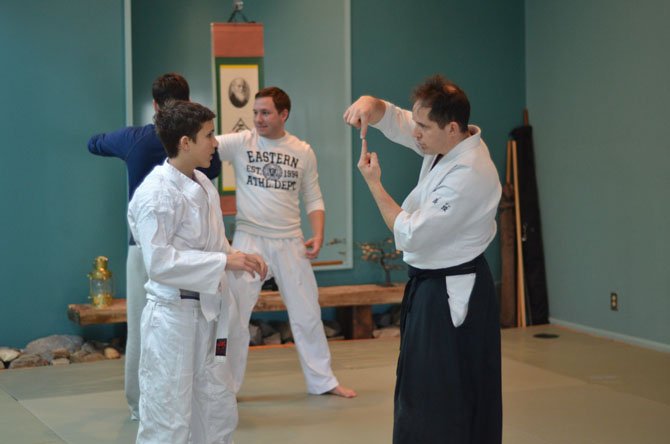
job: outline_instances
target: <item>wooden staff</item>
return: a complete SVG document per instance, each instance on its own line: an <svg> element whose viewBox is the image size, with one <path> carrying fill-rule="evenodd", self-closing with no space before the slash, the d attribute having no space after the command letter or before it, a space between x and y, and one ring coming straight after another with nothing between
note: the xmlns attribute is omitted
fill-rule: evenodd
<svg viewBox="0 0 670 444"><path fill-rule="evenodd" d="M519 199L518 167L517 158L517 145L515 140L511 140L513 169L514 191L515 212L516 232L517 260L517 327L526 327L525 289L525 282L523 262L522 240L521 233L521 215Z"/></svg>
<svg viewBox="0 0 670 444"><path fill-rule="evenodd" d="M505 184L510 184L511 174L512 161L511 157L512 149L512 145L513 141L512 140L508 140L507 144L506 163L506 179Z"/></svg>
<svg viewBox="0 0 670 444"><path fill-rule="evenodd" d="M501 255L501 284L500 307L500 323L502 328L517 327L516 288L515 242L514 201L514 195L513 186L511 182L511 170L512 166L511 149L511 140L507 140L506 176L499 207Z"/></svg>

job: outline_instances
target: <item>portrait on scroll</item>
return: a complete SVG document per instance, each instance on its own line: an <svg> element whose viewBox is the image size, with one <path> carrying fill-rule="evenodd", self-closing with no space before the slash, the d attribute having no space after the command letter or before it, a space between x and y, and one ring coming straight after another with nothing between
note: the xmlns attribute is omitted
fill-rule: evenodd
<svg viewBox="0 0 670 444"><path fill-rule="evenodd" d="M220 109L220 133L238 132L247 129L253 129L253 97L258 92L259 84L258 65L219 65L219 75L220 95L219 99Z"/></svg>
<svg viewBox="0 0 670 444"><path fill-rule="evenodd" d="M218 88L219 122L219 133L226 133L237 132L253 128L253 111L254 97L259 89L259 64L219 64L217 84ZM229 162L223 162L220 178L220 193L225 194L235 191L235 179L233 167Z"/></svg>

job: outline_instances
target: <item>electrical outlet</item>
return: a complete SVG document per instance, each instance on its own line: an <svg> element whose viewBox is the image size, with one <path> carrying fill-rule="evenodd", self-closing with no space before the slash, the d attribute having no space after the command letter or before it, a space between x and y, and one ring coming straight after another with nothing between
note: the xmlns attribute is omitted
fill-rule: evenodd
<svg viewBox="0 0 670 444"><path fill-rule="evenodd" d="M610 295L610 309L613 311L618 311L618 294L614 292L613 291Z"/></svg>

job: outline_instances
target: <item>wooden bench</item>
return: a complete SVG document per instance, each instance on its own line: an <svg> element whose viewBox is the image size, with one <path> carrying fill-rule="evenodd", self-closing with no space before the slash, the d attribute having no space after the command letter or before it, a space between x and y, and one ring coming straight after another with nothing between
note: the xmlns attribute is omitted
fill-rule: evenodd
<svg viewBox="0 0 670 444"><path fill-rule="evenodd" d="M354 339L371 338L374 325L372 318L372 305L383 304L395 304L401 302L404 290L404 284L395 284L389 287L372 284L348 285L319 287L319 302L321 307L335 307L337 311L337 318L342 326L345 338ZM69 304L67 312L69 319L82 326L97 324L119 323L126 322L126 299L114 299L110 307L96 308L89 304ZM278 291L262 291L253 312L286 311L285 306Z"/></svg>

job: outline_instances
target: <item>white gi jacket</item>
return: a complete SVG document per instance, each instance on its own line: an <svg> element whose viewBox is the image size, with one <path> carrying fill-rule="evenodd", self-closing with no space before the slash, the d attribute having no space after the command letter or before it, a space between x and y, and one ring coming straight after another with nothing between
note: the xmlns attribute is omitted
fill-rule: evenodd
<svg viewBox="0 0 670 444"><path fill-rule="evenodd" d="M316 157L310 145L287 132L284 136L278 139L270 139L260 136L255 129L217 136L219 155L222 161L231 161L235 168L237 203L236 229L259 236L275 238L289 238L302 237L299 201L302 196L307 215L316 210L324 210L324 203L319 185Z"/></svg>
<svg viewBox="0 0 670 444"><path fill-rule="evenodd" d="M180 289L199 292L202 312L206 320L210 321L224 314L219 320L219 334L227 331L227 311L230 300L228 281L229 277L225 269L228 253L233 251L226 238L218 192L207 177L198 170L194 171L195 182L170 165L167 160L163 164L155 167L140 186L129 204L128 219L132 234L140 247L149 278L145 286L148 299L156 299L168 302L180 300Z"/></svg>
<svg viewBox="0 0 670 444"><path fill-rule="evenodd" d="M402 204L402 210L396 218L393 227L396 248L403 251L403 261L414 267L422 269L440 269L465 263L482 254L493 239L496 232L495 218L501 193L500 181L486 145L481 138L481 130L473 124L469 126L470 136L452 149L430 170L437 156L423 154L412 135L415 124L411 112L401 109L386 101L386 111L382 119L375 126L390 140L410 148L424 157L418 182ZM446 277L452 320L458 327L465 319L469 298L474 284L475 274Z"/></svg>

